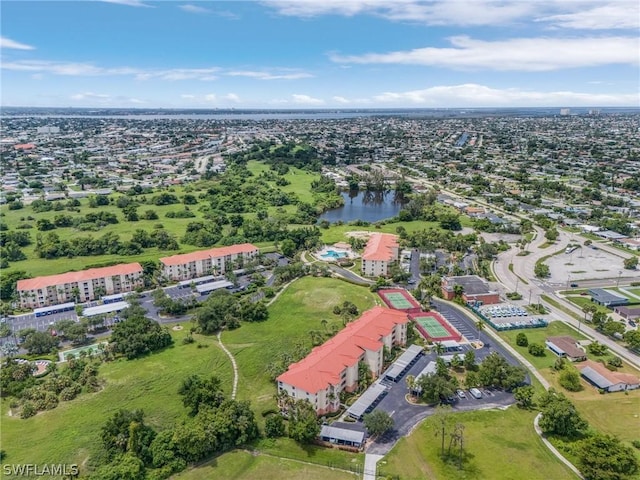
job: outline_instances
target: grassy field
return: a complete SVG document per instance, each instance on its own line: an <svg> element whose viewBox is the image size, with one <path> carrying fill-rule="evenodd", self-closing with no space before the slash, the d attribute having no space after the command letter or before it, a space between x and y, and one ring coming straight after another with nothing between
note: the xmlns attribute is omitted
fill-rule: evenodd
<svg viewBox="0 0 640 480"><path fill-rule="evenodd" d="M591 296L571 295L567 295L566 299L577 306L582 309L585 306L596 306L597 310L603 312L608 315L611 314L611 310L604 306L591 301Z"/></svg>
<svg viewBox="0 0 640 480"><path fill-rule="evenodd" d="M177 392L181 380L189 374L216 375L222 380L223 388L229 394L231 390L232 369L228 358L219 347L215 338L195 335L197 342L209 348L198 348L197 344L181 345L185 332L172 332L176 345L159 353L136 360L101 364L99 377L107 382L102 390L93 394L84 394L71 402L61 402L57 408L25 420L8 416L8 402L3 398L1 409L2 419L1 444L7 455L6 460L12 463L82 463L100 444L100 430L106 419L119 409L144 409L146 422L155 428L163 428L171 425L187 413Z"/></svg>
<svg viewBox="0 0 640 480"><path fill-rule="evenodd" d="M638 433L640 429L640 389L626 393L618 392L602 395L592 386L583 380L582 384L584 388L581 392L569 392L558 384L558 374L552 367L557 357L547 349L545 357L535 357L529 354L526 347L516 346L515 339L518 331L500 332L501 337L508 341L515 349L532 363L540 372L557 390L562 392L574 402L579 411L589 423L600 431L617 435L620 439L628 442L639 438ZM525 331L530 343L544 343L545 338L549 336L569 335L577 339L585 339L577 331L561 322L556 321L551 323L548 327L540 329L533 329ZM619 371L640 376L640 372L625 364ZM606 361L611 355L599 357L587 353L588 359L596 361L602 359Z"/></svg>
<svg viewBox="0 0 640 480"><path fill-rule="evenodd" d="M491 410L468 412L452 415L451 421L465 425L464 436L464 446L468 456L462 470L457 469L456 465L443 462L440 458L440 439L435 436L437 430L432 418L428 418L408 437L401 439L389 454L378 465L380 470L386 474L397 475L403 480L422 480L426 478L437 480L464 479L508 480L526 478L527 480L572 479L576 477L551 454L534 431L533 424L534 412L520 410L515 407L511 407L504 411ZM445 443L445 449L448 444L448 439Z"/></svg>
<svg viewBox="0 0 640 480"><path fill-rule="evenodd" d="M326 331L335 323L342 328L342 320L331 312L334 306L348 300L357 305L361 312L375 305L377 297L367 289L337 279L305 277L291 284L277 300L269 308L269 319L264 323L245 324L238 330L222 332L222 340L236 358L240 374L238 389L238 399L250 399L260 421L262 410L275 407L274 395L276 391L275 385L265 373L266 366L275 359L280 352L290 351L295 343L301 341L311 348L311 338L309 334L310 330ZM326 328L320 321L324 319L328 321Z"/></svg>
<svg viewBox="0 0 640 480"><path fill-rule="evenodd" d="M285 186L279 187L283 192L295 194L302 202L313 203L314 197L311 188L311 183L320 178L320 174L299 169L291 166L288 173L283 177L291 183ZM261 162L252 160L247 163L247 169L257 176L262 172L270 170L269 166ZM269 184L275 187L275 182L270 181Z"/></svg>
<svg viewBox="0 0 640 480"><path fill-rule="evenodd" d="M212 479L237 480L252 480L258 478L262 480L279 480L284 479L307 480L352 480L360 477L353 474L316 465L310 465L293 460L273 457L260 454L256 455L245 451L236 450L224 454L197 468L188 470L171 478L182 480L208 480Z"/></svg>

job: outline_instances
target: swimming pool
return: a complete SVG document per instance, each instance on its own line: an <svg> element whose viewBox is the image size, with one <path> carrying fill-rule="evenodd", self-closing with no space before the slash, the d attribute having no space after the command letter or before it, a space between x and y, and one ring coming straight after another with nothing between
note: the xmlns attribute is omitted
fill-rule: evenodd
<svg viewBox="0 0 640 480"><path fill-rule="evenodd" d="M347 252L338 252L334 250L327 250L327 252L326 253L321 255L322 258L343 258L347 256Z"/></svg>

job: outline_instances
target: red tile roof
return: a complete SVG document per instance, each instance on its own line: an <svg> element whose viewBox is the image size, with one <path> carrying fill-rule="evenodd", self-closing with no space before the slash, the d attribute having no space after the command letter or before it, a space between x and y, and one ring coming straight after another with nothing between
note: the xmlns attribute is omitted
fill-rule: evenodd
<svg viewBox="0 0 640 480"><path fill-rule="evenodd" d="M142 268L140 264L136 262L134 263L122 264L106 267L96 268L75 272L71 272L55 275L38 277L30 279L25 279L17 281L17 290L22 291L45 288L49 286L60 285L68 283L81 282L95 279L105 277L138 273L142 273Z"/></svg>
<svg viewBox="0 0 640 480"><path fill-rule="evenodd" d="M395 259L393 249L398 247L398 236L391 234L373 233L370 237L366 247L362 256L363 260L375 260L390 261Z"/></svg>
<svg viewBox="0 0 640 480"><path fill-rule="evenodd" d="M363 354L365 349L375 351L379 350L383 345L380 338L390 334L395 324L406 324L409 320L406 313L377 306L363 313L361 317L355 321L350 323L336 335L322 345L313 349L309 355L299 362L290 365L287 371L279 376L277 380L303 390L310 393L314 393L327 388L329 384L337 385L341 383L341 375L345 368L355 365Z"/></svg>
<svg viewBox="0 0 640 480"><path fill-rule="evenodd" d="M17 144L13 147L17 150L29 150L35 148L35 145L31 143L26 143L28 144Z"/></svg>
<svg viewBox="0 0 640 480"><path fill-rule="evenodd" d="M160 262L167 266L176 265L180 265L196 261L204 260L212 257L214 258L243 253L249 253L258 250L257 246L248 243L235 245L193 252L190 253L160 258Z"/></svg>

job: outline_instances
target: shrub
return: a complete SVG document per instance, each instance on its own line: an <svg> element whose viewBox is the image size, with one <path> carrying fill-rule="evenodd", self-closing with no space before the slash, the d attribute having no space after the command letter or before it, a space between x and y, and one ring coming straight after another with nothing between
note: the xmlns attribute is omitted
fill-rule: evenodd
<svg viewBox="0 0 640 480"><path fill-rule="evenodd" d="M28 418L35 415L37 411L33 403L29 401L25 401L22 406L21 413L21 418L24 419Z"/></svg>
<svg viewBox="0 0 640 480"><path fill-rule="evenodd" d="M623 366L622 361L619 357L615 356L611 358L610 358L607 363L611 366L617 368L619 368Z"/></svg>
<svg viewBox="0 0 640 480"><path fill-rule="evenodd" d="M580 375L577 370L572 366L564 369L560 375L559 380L560 385L567 390L572 392L576 392L581 391L583 387L580 381Z"/></svg>
<svg viewBox="0 0 640 480"><path fill-rule="evenodd" d="M546 356L545 355L545 348L541 344L535 343L533 343L528 346L528 352L532 355L538 357Z"/></svg>
<svg viewBox="0 0 640 480"><path fill-rule="evenodd" d="M516 345L524 347L528 346L528 339L525 333L521 332L517 334L516 339Z"/></svg>
<svg viewBox="0 0 640 480"><path fill-rule="evenodd" d="M285 426L283 418L280 414L274 414L267 417L265 423L265 435L270 438L275 438L284 436L285 432Z"/></svg>

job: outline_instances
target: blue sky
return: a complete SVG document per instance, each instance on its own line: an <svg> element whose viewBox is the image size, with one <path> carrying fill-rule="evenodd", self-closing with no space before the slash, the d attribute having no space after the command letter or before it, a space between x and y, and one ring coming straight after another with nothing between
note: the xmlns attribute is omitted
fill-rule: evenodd
<svg viewBox="0 0 640 480"><path fill-rule="evenodd" d="M2 0L0 47L1 97L2 106L212 108L337 108L577 106L640 106L640 4L635 0L388 0L292 0L208 2L124 0L94 1L46 1Z"/></svg>

